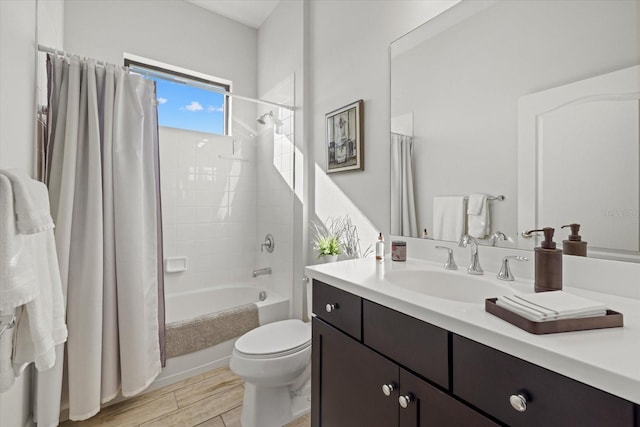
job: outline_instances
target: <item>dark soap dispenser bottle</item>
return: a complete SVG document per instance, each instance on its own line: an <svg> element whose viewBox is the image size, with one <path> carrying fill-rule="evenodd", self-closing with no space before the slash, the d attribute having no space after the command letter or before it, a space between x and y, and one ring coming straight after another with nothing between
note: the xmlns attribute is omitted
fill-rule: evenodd
<svg viewBox="0 0 640 427"><path fill-rule="evenodd" d="M562 290L562 281L563 277L562 266L562 250L556 248L556 244L553 240L555 229L550 227L546 227L539 230L533 230L527 233L542 231L544 234L544 241L541 242L541 246L534 249L535 255L535 292L540 292Z"/></svg>
<svg viewBox="0 0 640 427"><path fill-rule="evenodd" d="M569 235L568 240L563 240L563 253L566 255L582 256L585 257L587 256L587 242L582 240L581 236L579 234L580 224L575 223L561 226L561 228L571 227L571 234Z"/></svg>

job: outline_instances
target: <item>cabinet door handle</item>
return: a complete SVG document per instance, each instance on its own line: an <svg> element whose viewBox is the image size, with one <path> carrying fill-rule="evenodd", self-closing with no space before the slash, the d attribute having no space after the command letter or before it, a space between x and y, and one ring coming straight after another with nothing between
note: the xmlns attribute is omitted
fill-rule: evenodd
<svg viewBox="0 0 640 427"><path fill-rule="evenodd" d="M409 405L409 403L410 403L415 400L414 396L410 393L409 394L402 396L399 397L398 401L401 407L406 409Z"/></svg>
<svg viewBox="0 0 640 427"><path fill-rule="evenodd" d="M382 387L383 394L386 396L390 396L395 389L396 387L397 386L393 383L388 383L390 384L384 384Z"/></svg>
<svg viewBox="0 0 640 427"><path fill-rule="evenodd" d="M325 308L327 313L328 311L329 313L338 309L339 308L338 304L332 304L328 303L330 304L326 304Z"/></svg>
<svg viewBox="0 0 640 427"><path fill-rule="evenodd" d="M517 393L519 394L514 394L509 397L509 401L511 405L516 411L521 412L525 412L527 408L527 400L525 395L521 393Z"/></svg>

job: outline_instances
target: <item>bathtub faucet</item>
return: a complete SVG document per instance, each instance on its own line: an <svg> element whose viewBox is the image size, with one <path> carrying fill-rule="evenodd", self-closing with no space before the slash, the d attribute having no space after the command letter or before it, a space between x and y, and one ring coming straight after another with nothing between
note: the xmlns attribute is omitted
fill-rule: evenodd
<svg viewBox="0 0 640 427"><path fill-rule="evenodd" d="M262 268L254 270L252 276L252 277L256 277L260 275L272 274L272 271L270 267L265 267L267 268Z"/></svg>

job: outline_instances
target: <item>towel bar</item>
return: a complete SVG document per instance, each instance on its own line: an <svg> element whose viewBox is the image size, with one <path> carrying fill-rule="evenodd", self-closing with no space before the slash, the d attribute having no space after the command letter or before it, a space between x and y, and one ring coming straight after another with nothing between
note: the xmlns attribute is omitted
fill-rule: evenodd
<svg viewBox="0 0 640 427"><path fill-rule="evenodd" d="M16 319L14 315L7 315L5 316L0 316L0 337L7 330L14 328Z"/></svg>
<svg viewBox="0 0 640 427"><path fill-rule="evenodd" d="M501 195L497 196L487 196L487 200L496 200L503 201L505 200L505 196L504 195ZM465 196L464 199L465 200L469 200L469 196Z"/></svg>

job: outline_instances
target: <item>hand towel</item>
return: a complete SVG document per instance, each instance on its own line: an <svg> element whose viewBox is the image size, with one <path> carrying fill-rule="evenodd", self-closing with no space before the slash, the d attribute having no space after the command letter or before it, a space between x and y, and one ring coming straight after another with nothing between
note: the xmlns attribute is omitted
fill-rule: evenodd
<svg viewBox="0 0 640 427"><path fill-rule="evenodd" d="M28 363L33 362L38 370L45 370L50 368L54 365L56 357L55 346L66 341L67 335L67 330L65 322L65 304L58 263L53 228L48 228L42 232L26 236L29 252L39 291L39 295L34 299L26 303L24 312L17 328L14 355L14 368L20 373ZM49 206L48 193L43 183L33 181L29 186L29 196L39 206Z"/></svg>
<svg viewBox="0 0 640 427"><path fill-rule="evenodd" d="M463 235L464 225L464 205L465 201L463 196L435 196L433 206L433 238L437 240L445 240L458 242Z"/></svg>
<svg viewBox="0 0 640 427"><path fill-rule="evenodd" d="M22 234L33 234L54 228L54 224L51 216L47 188L39 182L34 180L25 173L18 170L12 169L10 170L0 170L0 174L4 175L11 181L15 205L14 207L18 232Z"/></svg>
<svg viewBox="0 0 640 427"><path fill-rule="evenodd" d="M490 234L490 222L488 202L488 198L486 194L475 193L470 195L467 208L468 234L473 237L478 238L483 238L489 234Z"/></svg>
<svg viewBox="0 0 640 427"><path fill-rule="evenodd" d="M27 237L18 233L15 214L13 189L10 179L0 173L0 310L9 311L34 299L38 295L39 290L28 252Z"/></svg>
<svg viewBox="0 0 640 427"><path fill-rule="evenodd" d="M546 321L589 317L602 316L606 315L606 307L604 304L561 291L553 291L531 294L517 294L498 298L496 304L516 313L530 320L537 321Z"/></svg>

